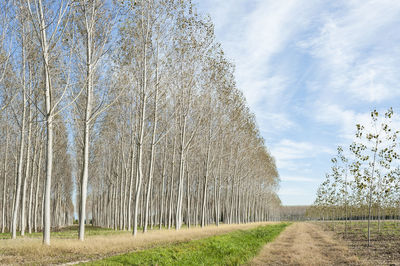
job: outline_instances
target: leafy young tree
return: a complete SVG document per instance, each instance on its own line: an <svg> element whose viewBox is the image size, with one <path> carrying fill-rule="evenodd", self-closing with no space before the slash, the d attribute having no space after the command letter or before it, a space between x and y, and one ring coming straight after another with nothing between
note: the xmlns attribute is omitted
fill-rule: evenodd
<svg viewBox="0 0 400 266"><path fill-rule="evenodd" d="M333 165L332 168L332 173L334 180L338 187L338 193L339 204L344 205L345 211L345 236L347 236L348 206L348 199L349 191L348 193L349 175L349 158L345 157L343 148L339 145L337 149L337 154L332 160Z"/></svg>
<svg viewBox="0 0 400 266"><path fill-rule="evenodd" d="M379 189L381 176L383 175L381 166L385 166L386 169L390 168L390 164L394 156L397 157L393 149L395 144L397 132L391 129L390 124L390 120L393 114L393 110L389 109L384 116L384 120L380 119L379 114L376 110L371 112L372 128L370 132L362 125L357 124L357 130L356 137L359 141L352 144L350 148L357 160L352 165L352 170L359 189L368 189L368 245L370 245L371 232L370 231L370 224L372 216L373 193L380 193Z"/></svg>

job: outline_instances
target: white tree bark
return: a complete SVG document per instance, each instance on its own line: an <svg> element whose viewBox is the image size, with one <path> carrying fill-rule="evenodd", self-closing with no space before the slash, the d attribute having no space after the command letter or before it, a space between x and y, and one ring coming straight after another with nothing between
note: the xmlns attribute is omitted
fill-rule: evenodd
<svg viewBox="0 0 400 266"><path fill-rule="evenodd" d="M38 151L39 139L37 136L39 129L38 125L37 124L36 129L35 141L34 152L32 161L31 172L31 178L30 189L28 205L28 233L31 234L32 232L32 213L33 197L34 181L35 171L35 167Z"/></svg>
<svg viewBox="0 0 400 266"><path fill-rule="evenodd" d="M49 50L47 37L46 30L47 26L45 22L43 10L42 1L38 0L37 8L39 15L39 25L40 35L39 35L42 51L42 56L44 67L44 74L45 82L44 80L45 88L45 117L47 133L46 144L46 177L44 193L43 237L43 244L50 245L51 211L50 213L51 195L52 167L53 165L53 111L52 98L51 100L52 89L51 85L49 59Z"/></svg>
<svg viewBox="0 0 400 266"><path fill-rule="evenodd" d="M28 179L30 176L30 160L31 148L32 126L32 117L31 104L28 104L28 115L27 117L28 121L28 126L27 147L26 160L25 169L25 173L22 190L22 199L21 220L21 236L25 236L26 220L25 212L26 206L26 190ZM29 95L31 95L31 88L29 91Z"/></svg>
<svg viewBox="0 0 400 266"><path fill-rule="evenodd" d="M20 140L19 155L17 175L16 184L16 191L14 204L13 209L12 225L11 231L12 229L12 239L16 239L17 223L18 214L20 201L21 187L22 180L23 162L24 155L25 133L26 107L25 108L26 97L26 89L25 66L26 62L25 57L25 34L24 25L22 25L22 67L21 77L22 81L22 95L23 93L22 102L22 110L21 129Z"/></svg>
<svg viewBox="0 0 400 266"><path fill-rule="evenodd" d="M149 211L150 193L152 188L152 184L154 172L154 159L155 155L156 135L157 130L158 114L158 85L159 81L158 74L158 59L157 57L156 70L156 83L155 88L154 105L153 126L151 145L150 157L149 164L149 174L147 192L146 202L145 217L143 232L147 232L147 228L149 216ZM157 49L157 54L158 52L158 47Z"/></svg>
<svg viewBox="0 0 400 266"><path fill-rule="evenodd" d="M41 145L40 144L39 153L38 164L37 168L36 181L35 201L34 208L34 231L37 232L38 230L38 215L39 195L40 184L41 168L43 146ZM40 136L40 139L43 140L42 136Z"/></svg>
<svg viewBox="0 0 400 266"><path fill-rule="evenodd" d="M2 210L2 226L1 233L3 233L5 232L6 222L5 211L6 213L6 204L7 184L7 180L8 172L7 174L8 156L9 137L9 133L8 124L6 126L6 140L5 153L3 169L3 191Z"/></svg>

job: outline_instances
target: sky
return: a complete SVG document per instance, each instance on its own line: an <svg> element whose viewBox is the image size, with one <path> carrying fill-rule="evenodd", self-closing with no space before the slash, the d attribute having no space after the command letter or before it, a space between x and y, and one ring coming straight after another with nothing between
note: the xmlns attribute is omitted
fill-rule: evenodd
<svg viewBox="0 0 400 266"><path fill-rule="evenodd" d="M400 114L400 0L341 0L331 1L323 0L197 0L197 11L210 15L215 25L216 36L227 56L236 66L236 80L239 88L243 91L251 110L255 113L258 125L269 149L276 161L281 180L278 193L284 205L305 205L312 204L318 187L331 167L330 158L334 157L338 145L348 146L354 138L355 125L368 123L370 112L375 109L382 113L390 107Z"/></svg>

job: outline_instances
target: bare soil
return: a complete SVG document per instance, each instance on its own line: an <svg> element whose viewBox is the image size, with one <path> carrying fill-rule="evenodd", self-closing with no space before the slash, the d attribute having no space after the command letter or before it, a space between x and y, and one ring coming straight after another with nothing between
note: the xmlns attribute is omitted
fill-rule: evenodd
<svg viewBox="0 0 400 266"><path fill-rule="evenodd" d="M377 230L377 228L373 228L371 234L371 242L369 248L368 246L366 222L362 223L362 222L355 223L353 222L351 227L348 230L347 234L344 233L344 228L342 222L335 226L335 230L337 237L344 240L350 249L351 250L360 257L368 261L369 265L400 265L400 238L398 223L388 222L384 222L384 227L380 233ZM332 227L328 226L323 226L327 230L332 230Z"/></svg>
<svg viewBox="0 0 400 266"><path fill-rule="evenodd" d="M261 250L260 254L251 261L248 265L369 265L366 261L359 259L354 251L348 247L346 242L337 238L333 232L326 231L320 226L316 224L303 222L304 223L295 223L288 227L285 231L281 233L275 241L268 244Z"/></svg>

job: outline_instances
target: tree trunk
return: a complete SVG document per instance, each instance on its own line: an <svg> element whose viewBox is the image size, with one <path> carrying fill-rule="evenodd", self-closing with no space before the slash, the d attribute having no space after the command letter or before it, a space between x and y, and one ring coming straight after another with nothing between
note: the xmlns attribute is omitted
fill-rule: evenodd
<svg viewBox="0 0 400 266"><path fill-rule="evenodd" d="M154 161L155 153L156 137L157 123L158 118L157 114L158 108L158 64L156 67L156 84L155 89L154 104L153 129L152 134L151 147L149 164L149 172L148 185L146 202L145 217L143 232L147 232L147 227L149 216L149 210L150 192L152 188L152 181L154 173Z"/></svg>
<svg viewBox="0 0 400 266"><path fill-rule="evenodd" d="M176 136L174 136L173 149L172 161L171 168L171 177L170 186L169 209L168 228L169 229L171 228L172 224L172 220L173 204L173 200L174 184L175 164L176 146Z"/></svg>
<svg viewBox="0 0 400 266"><path fill-rule="evenodd" d="M38 213L39 195L40 181L41 169L42 153L42 149L43 151L42 145L40 145L38 163L37 170L36 187L35 196L34 215L34 231L37 232L38 228ZM41 139L42 141L42 138Z"/></svg>
<svg viewBox="0 0 400 266"><path fill-rule="evenodd" d="M35 142L34 153L32 162L31 173L31 177L30 192L29 196L28 215L28 231L30 235L32 232L32 215L33 195L34 181L35 171L35 167L38 151L38 147L39 143L37 135L37 134L39 130L37 125L36 129Z"/></svg>
<svg viewBox="0 0 400 266"><path fill-rule="evenodd" d="M6 223L6 219L5 215L6 211L6 204L7 184L7 172L8 156L8 152L9 138L8 123L6 126L6 140L5 155L3 169L3 190L2 209L2 226L1 233L4 233L5 231Z"/></svg>
<svg viewBox="0 0 400 266"><path fill-rule="evenodd" d="M176 230L178 230L181 228L182 218L181 212L182 210L183 188L183 182L185 159L185 148L186 142L185 144L186 132L186 122L187 118L184 114L182 128L180 136L181 141L180 145L179 162L179 168L178 175L179 179L178 190L178 195L176 207L176 222L175 220L176 226Z"/></svg>
<svg viewBox="0 0 400 266"><path fill-rule="evenodd" d="M27 148L26 160L25 169L25 173L22 192L22 200L21 221L21 236L25 236L26 220L25 212L26 206L26 190L28 179L30 175L29 173L30 169L30 159L31 147L32 127L32 116L31 107L29 103L28 106L28 127ZM29 91L31 95L31 88Z"/></svg>
<svg viewBox="0 0 400 266"><path fill-rule="evenodd" d="M22 102L22 113L21 126L20 141L19 154L18 167L16 185L16 191L14 204L13 209L12 226L12 239L16 239L17 223L20 199L21 189L22 178L23 164L24 153L25 135L25 130L26 110L25 106L26 98L26 89L25 66L25 46L24 48L25 40L25 36L24 25L22 25L22 71L21 75L22 79L22 95L23 93Z"/></svg>
<svg viewBox="0 0 400 266"><path fill-rule="evenodd" d="M166 160L167 148L168 140L167 142L167 137L165 137L165 145L164 149L163 162L161 174L162 175L161 180L162 180L161 194L160 210L159 223L159 228L161 231L163 222L164 202L164 194L166 194L165 188L166 170Z"/></svg>

